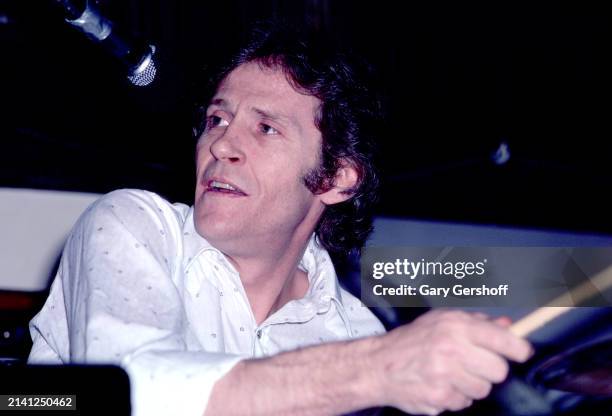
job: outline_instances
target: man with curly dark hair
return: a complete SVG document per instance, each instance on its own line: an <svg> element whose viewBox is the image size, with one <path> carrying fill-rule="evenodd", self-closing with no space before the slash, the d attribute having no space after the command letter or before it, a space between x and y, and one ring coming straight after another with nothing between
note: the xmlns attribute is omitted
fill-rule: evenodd
<svg viewBox="0 0 612 416"><path fill-rule="evenodd" d="M80 218L69 239L46 305L30 324L34 342L30 363L115 363L124 367L130 376L134 414L212 415L221 414L339 414L370 407L391 405L415 413L436 414L446 409L457 410L488 394L492 383L502 380L508 372L506 359L525 360L530 345L508 333L505 322L490 322L486 317L456 312L433 312L387 334L371 312L340 287L328 252L344 254L362 247L372 227L371 212L378 181L372 162L372 149L381 125L380 107L360 67L347 58L273 27L259 33L220 76L197 135L195 206L169 203L153 193L131 190L116 191L100 199Z"/></svg>
<svg viewBox="0 0 612 416"><path fill-rule="evenodd" d="M372 210L378 194L378 177L374 162L374 155L383 122L380 100L372 86L372 74L368 65L356 57L337 53L321 40L315 37L307 38L300 34L290 31L281 31L277 29L275 33L258 30L249 42L213 82L215 88L232 71L242 65L255 62L261 69L279 70L298 93L316 98L318 101L313 123L322 136L317 164L304 173L302 180L305 186L314 194L321 194L333 188L337 173L344 167L354 170L357 177L353 185L341 191L348 199L334 204L327 204L315 229L318 241L330 253L344 255L361 248L372 230ZM200 136L205 129L207 118L203 116L197 130Z"/></svg>

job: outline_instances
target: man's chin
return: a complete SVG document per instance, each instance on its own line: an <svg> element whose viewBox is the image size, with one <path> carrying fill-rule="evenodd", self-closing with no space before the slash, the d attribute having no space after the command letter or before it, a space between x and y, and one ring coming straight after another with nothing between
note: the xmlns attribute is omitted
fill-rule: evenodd
<svg viewBox="0 0 612 416"><path fill-rule="evenodd" d="M198 234L204 238L215 247L220 248L224 243L232 240L233 238L238 237L243 234L244 226L240 226L236 221L231 221L226 218L223 219L215 218L207 214L204 218L195 218L195 227Z"/></svg>

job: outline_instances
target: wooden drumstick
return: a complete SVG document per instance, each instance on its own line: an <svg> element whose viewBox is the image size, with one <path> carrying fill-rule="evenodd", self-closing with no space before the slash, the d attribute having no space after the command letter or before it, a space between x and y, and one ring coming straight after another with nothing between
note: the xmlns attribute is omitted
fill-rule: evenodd
<svg viewBox="0 0 612 416"><path fill-rule="evenodd" d="M533 332L559 316L577 307L578 306L558 306L556 305L579 304L588 299L597 293L603 292L612 287L612 265L597 274L592 278L588 279L575 288L549 302L547 306L540 307L519 320L510 327L510 331L521 337L526 337Z"/></svg>

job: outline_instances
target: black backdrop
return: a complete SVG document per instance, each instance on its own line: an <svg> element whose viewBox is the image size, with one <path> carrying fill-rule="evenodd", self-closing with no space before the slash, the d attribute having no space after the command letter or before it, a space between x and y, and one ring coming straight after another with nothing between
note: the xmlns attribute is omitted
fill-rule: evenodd
<svg viewBox="0 0 612 416"><path fill-rule="evenodd" d="M472 2L311 0L225 0L221 2L153 0L100 0L96 2L107 17L158 45L161 74L152 89L131 88L111 59L64 22L52 1L0 0L1 65L0 186L105 192L122 186L155 190L173 200L191 201L193 182L192 98L200 93L193 82L207 76L207 69L242 39L250 21L277 16L327 34L330 41L361 53L378 67L390 118L382 139L384 195L378 212L385 215L610 233L612 226L604 201L611 179L611 92L610 15L604 7L581 2L525 1ZM507 143L512 155L506 164L496 165L490 156L502 142Z"/></svg>

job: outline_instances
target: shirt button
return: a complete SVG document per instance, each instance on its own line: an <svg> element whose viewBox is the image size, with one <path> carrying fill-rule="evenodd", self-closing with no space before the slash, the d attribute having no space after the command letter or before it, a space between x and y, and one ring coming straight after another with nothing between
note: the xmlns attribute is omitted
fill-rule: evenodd
<svg viewBox="0 0 612 416"><path fill-rule="evenodd" d="M262 330L260 328L258 331L257 329L256 335L258 339L261 339L262 334Z"/></svg>

